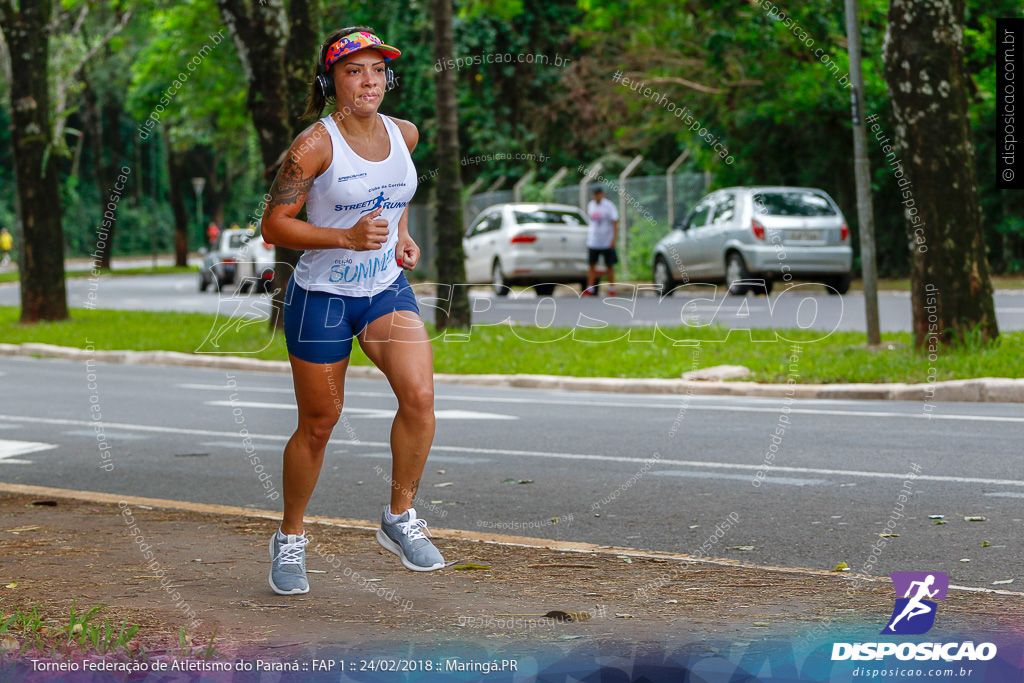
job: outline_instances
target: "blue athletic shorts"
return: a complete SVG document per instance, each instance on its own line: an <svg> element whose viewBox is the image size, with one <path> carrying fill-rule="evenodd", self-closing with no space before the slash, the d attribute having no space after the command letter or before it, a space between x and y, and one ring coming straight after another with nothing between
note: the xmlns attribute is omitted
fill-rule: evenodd
<svg viewBox="0 0 1024 683"><path fill-rule="evenodd" d="M290 279L287 290L283 316L286 341L289 353L300 359L311 363L326 364L340 361L350 356L353 337L358 335L373 320L401 309L420 313L415 295L403 271L388 288L372 296L347 296L324 292L306 290Z"/></svg>

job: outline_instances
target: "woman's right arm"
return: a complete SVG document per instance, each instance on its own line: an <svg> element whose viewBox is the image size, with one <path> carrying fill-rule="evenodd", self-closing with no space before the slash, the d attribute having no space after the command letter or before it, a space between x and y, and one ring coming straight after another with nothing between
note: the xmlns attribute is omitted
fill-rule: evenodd
<svg viewBox="0 0 1024 683"><path fill-rule="evenodd" d="M357 250L377 249L386 241L388 233L386 220L378 218L381 208L366 214L350 229L340 229L315 226L296 218L305 201L317 175L331 153L331 137L316 132L316 123L299 135L293 143L270 190L271 197L262 219L262 235L267 243L298 250L341 248Z"/></svg>

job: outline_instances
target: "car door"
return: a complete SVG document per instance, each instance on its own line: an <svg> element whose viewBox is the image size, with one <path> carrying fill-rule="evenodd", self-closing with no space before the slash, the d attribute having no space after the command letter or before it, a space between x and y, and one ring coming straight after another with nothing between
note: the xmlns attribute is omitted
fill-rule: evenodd
<svg viewBox="0 0 1024 683"><path fill-rule="evenodd" d="M681 252L689 277L707 277L711 268L707 251L711 247L705 247L706 233L711 216L715 205L716 195L710 195L703 199L695 206L688 219L685 228L687 235L685 246L685 250Z"/></svg>
<svg viewBox="0 0 1024 683"><path fill-rule="evenodd" d="M705 236L701 244L702 259L706 261L708 269L706 275L710 277L725 277L725 264L724 255L725 245L736 230L738 221L737 212L737 198L734 192L723 191L716 196L716 202L709 225L705 229Z"/></svg>
<svg viewBox="0 0 1024 683"><path fill-rule="evenodd" d="M486 211L471 225L464 239L465 260L464 261L467 279L471 283L481 283L490 281L490 261L487 257L493 250L492 246L487 243L493 240L492 229L496 214L492 211Z"/></svg>

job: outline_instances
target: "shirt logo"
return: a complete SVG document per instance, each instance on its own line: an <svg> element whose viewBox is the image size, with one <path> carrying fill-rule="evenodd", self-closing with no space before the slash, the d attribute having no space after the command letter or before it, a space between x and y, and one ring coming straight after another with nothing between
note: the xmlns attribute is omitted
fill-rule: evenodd
<svg viewBox="0 0 1024 683"><path fill-rule="evenodd" d="M348 180L364 177L368 174L364 172L362 173L340 177L338 177L337 182L344 182Z"/></svg>
<svg viewBox="0 0 1024 683"><path fill-rule="evenodd" d="M360 213L365 213L373 210L379 207L386 209L400 209L405 207L408 203L407 201L401 202L394 202L388 201L388 197L385 196L382 190L377 196L370 200L350 205L335 205L335 211L349 211L361 209Z"/></svg>

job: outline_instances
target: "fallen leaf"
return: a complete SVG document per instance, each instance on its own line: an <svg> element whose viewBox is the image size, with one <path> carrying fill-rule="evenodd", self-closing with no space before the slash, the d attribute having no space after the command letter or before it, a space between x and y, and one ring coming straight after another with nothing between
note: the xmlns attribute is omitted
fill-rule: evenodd
<svg viewBox="0 0 1024 683"><path fill-rule="evenodd" d="M632 561L630 557L625 555L617 555L616 557L623 560L627 563L632 563Z"/></svg>
<svg viewBox="0 0 1024 683"><path fill-rule="evenodd" d="M664 601L668 604L678 604L678 600L674 599Z"/></svg>
<svg viewBox="0 0 1024 683"><path fill-rule="evenodd" d="M761 627L765 627L770 626L770 622L752 622L753 627L754 626Z"/></svg>
<svg viewBox="0 0 1024 683"><path fill-rule="evenodd" d="M488 570L492 568L487 565L483 565L468 563L464 564L455 566L451 569L460 570Z"/></svg>
<svg viewBox="0 0 1024 683"><path fill-rule="evenodd" d="M82 633L83 629L83 625L80 623L75 623L71 630L71 635L76 635Z"/></svg>
<svg viewBox="0 0 1024 683"><path fill-rule="evenodd" d="M1013 583L1014 579L1010 578L1012 579L995 581L991 584L993 585L1002 585L1009 584Z"/></svg>
<svg viewBox="0 0 1024 683"><path fill-rule="evenodd" d="M617 618L634 618L633 615L629 614L621 613L616 613L615 616Z"/></svg>
<svg viewBox="0 0 1024 683"><path fill-rule="evenodd" d="M445 501L441 500L431 500L430 503L433 504L441 504Z"/></svg>
<svg viewBox="0 0 1024 683"><path fill-rule="evenodd" d="M698 524L694 524L696 525L691 525L687 528L691 529L694 529L699 528L700 525Z"/></svg>
<svg viewBox="0 0 1024 683"><path fill-rule="evenodd" d="M981 545L983 546L981 547L990 547L991 545L991 543L987 541L982 541Z"/></svg>
<svg viewBox="0 0 1024 683"><path fill-rule="evenodd" d="M442 469L438 470L437 469L437 474L445 474L446 472L446 470Z"/></svg>
<svg viewBox="0 0 1024 683"><path fill-rule="evenodd" d="M931 519L943 519L944 517L944 515L929 515L928 518Z"/></svg>
<svg viewBox="0 0 1024 683"><path fill-rule="evenodd" d="M900 537L900 535L895 533L879 533L878 535L883 538L895 538Z"/></svg>
<svg viewBox="0 0 1024 683"><path fill-rule="evenodd" d="M6 585L5 588L12 589L17 587L18 583L19 582L15 581Z"/></svg>
<svg viewBox="0 0 1024 683"><path fill-rule="evenodd" d="M323 574L328 573L324 570L320 570L306 569L307 573L314 573Z"/></svg>
<svg viewBox="0 0 1024 683"><path fill-rule="evenodd" d="M0 651L16 651L20 650L20 642L15 638L9 635L0 635Z"/></svg>
<svg viewBox="0 0 1024 683"><path fill-rule="evenodd" d="M439 487L437 488L443 487L447 487L452 486L455 484L452 482L447 482L443 483L435 484L434 487Z"/></svg>
<svg viewBox="0 0 1024 683"><path fill-rule="evenodd" d="M567 640L578 639L582 637L583 636L575 635L562 634L557 637L562 640Z"/></svg>
<svg viewBox="0 0 1024 683"><path fill-rule="evenodd" d="M36 526L24 526L10 529L6 530L11 533L18 534L22 532L25 532L39 529L40 528L37 524Z"/></svg>
<svg viewBox="0 0 1024 683"><path fill-rule="evenodd" d="M971 561L969 558L963 558L959 560L959 561L963 563L967 563Z"/></svg>
<svg viewBox="0 0 1024 683"><path fill-rule="evenodd" d="M941 525L948 524L948 522L942 519L935 519L934 524L937 525Z"/></svg>
<svg viewBox="0 0 1024 683"><path fill-rule="evenodd" d="M739 546L735 546L727 548L728 550L747 551L752 551L756 548L754 546L744 545Z"/></svg>
<svg viewBox="0 0 1024 683"><path fill-rule="evenodd" d="M841 562L835 566L835 568L831 571L836 572L845 571L849 571L850 568L846 562Z"/></svg>
<svg viewBox="0 0 1024 683"><path fill-rule="evenodd" d="M986 521L986 518L982 516L965 516L963 521L972 522L981 522Z"/></svg>

